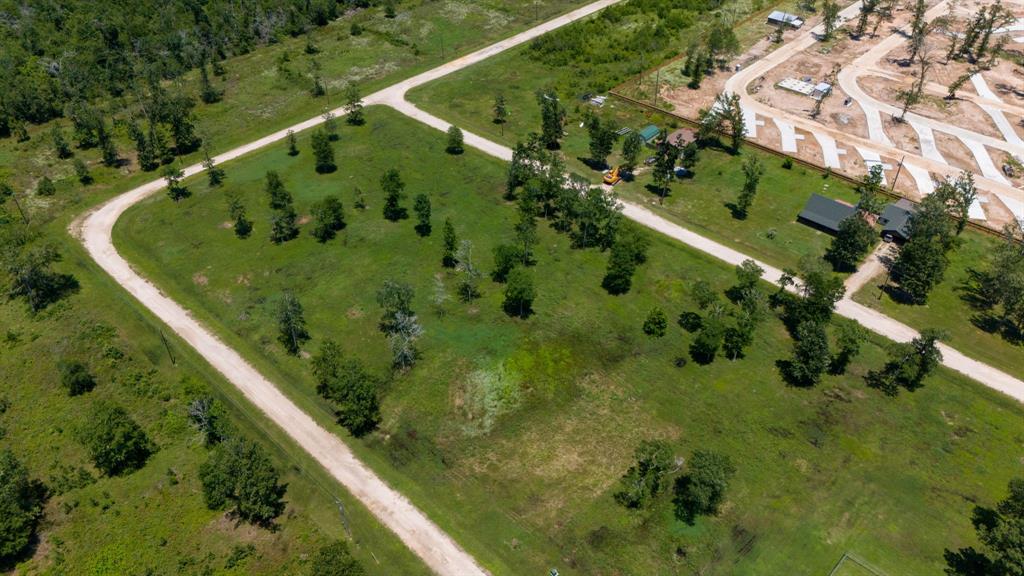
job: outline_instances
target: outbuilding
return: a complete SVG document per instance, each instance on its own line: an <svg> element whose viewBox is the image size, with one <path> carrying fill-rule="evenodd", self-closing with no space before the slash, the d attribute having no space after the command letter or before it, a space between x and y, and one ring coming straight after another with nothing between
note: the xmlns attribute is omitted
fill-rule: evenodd
<svg viewBox="0 0 1024 576"><path fill-rule="evenodd" d="M649 144L657 138L660 133L660 129L656 126L652 124L645 127L638 132L639 136L643 139L644 142Z"/></svg>
<svg viewBox="0 0 1024 576"><path fill-rule="evenodd" d="M910 229L909 225L911 217L916 213L918 209L917 205L907 199L901 199L896 202L887 206L878 220L881 227L881 234L884 240L891 242L892 241L904 242L910 239Z"/></svg>
<svg viewBox="0 0 1024 576"><path fill-rule="evenodd" d="M852 205L813 193L796 219L801 223L831 234L838 233L840 222L857 213L857 209Z"/></svg>
<svg viewBox="0 0 1024 576"><path fill-rule="evenodd" d="M767 23L776 26L788 26L797 29L801 28L804 23L804 21L796 15L777 10L770 13L767 19Z"/></svg>

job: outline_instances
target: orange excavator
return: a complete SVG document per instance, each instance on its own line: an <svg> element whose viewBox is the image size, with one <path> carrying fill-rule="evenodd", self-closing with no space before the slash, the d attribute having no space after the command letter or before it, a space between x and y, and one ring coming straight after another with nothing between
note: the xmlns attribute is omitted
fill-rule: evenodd
<svg viewBox="0 0 1024 576"><path fill-rule="evenodd" d="M620 172L620 168L621 167L617 166L605 173L603 180L604 184L609 185L614 185L618 183L621 179Z"/></svg>

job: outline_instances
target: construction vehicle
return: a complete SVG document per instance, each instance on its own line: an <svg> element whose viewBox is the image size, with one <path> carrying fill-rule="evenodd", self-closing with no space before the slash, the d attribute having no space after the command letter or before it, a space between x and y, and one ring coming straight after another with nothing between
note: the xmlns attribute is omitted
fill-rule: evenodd
<svg viewBox="0 0 1024 576"><path fill-rule="evenodd" d="M618 183L621 179L620 172L620 168L621 167L617 166L612 169L606 172L603 179L604 184L609 185L614 185Z"/></svg>

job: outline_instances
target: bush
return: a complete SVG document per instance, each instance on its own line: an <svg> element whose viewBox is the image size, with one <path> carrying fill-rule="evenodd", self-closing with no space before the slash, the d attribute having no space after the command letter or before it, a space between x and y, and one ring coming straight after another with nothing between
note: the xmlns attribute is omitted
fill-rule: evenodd
<svg viewBox="0 0 1024 576"><path fill-rule="evenodd" d="M667 327L667 318L664 312L656 306L648 315L643 325L643 331L646 335L659 338L665 335Z"/></svg>
<svg viewBox="0 0 1024 576"><path fill-rule="evenodd" d="M80 434L80 439L87 450L96 468L108 476L118 476L132 472L144 466L149 456L155 451L155 447L140 426L121 407L104 402L97 405Z"/></svg>
<svg viewBox="0 0 1024 576"><path fill-rule="evenodd" d="M362 566L352 555L345 541L335 541L320 548L313 556L310 562L308 576L365 576L366 573Z"/></svg>
<svg viewBox="0 0 1024 576"><path fill-rule="evenodd" d="M95 380L83 363L76 361L66 363L62 363L59 368L61 375L61 385L67 392L69 396L75 396L83 394L92 390L95 386Z"/></svg>
<svg viewBox="0 0 1024 576"><path fill-rule="evenodd" d="M200 468L199 475L207 505L210 509L218 510L230 507L237 516L252 523L267 525L283 511L286 486L278 484L278 474L267 455L259 445L243 438L233 438L218 445Z"/></svg>

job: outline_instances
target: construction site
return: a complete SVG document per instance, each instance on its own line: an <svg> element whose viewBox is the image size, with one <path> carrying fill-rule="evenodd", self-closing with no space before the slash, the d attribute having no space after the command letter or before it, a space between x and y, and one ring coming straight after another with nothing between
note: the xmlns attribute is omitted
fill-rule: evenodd
<svg viewBox="0 0 1024 576"><path fill-rule="evenodd" d="M694 120L722 93L739 94L749 141L854 178L862 178L873 165L881 165L887 187L915 201L934 190L937 183L965 171L973 172L979 195L970 210L972 222L997 231L1013 221L1024 221L1024 7L1020 0L1002 3L932 1L920 3L870 2L837 7L827 23L822 11L798 15L775 11L761 23L765 36L738 56L721 62L696 85L677 71L660 70L661 77L685 80L658 85L657 101L677 115Z"/></svg>

